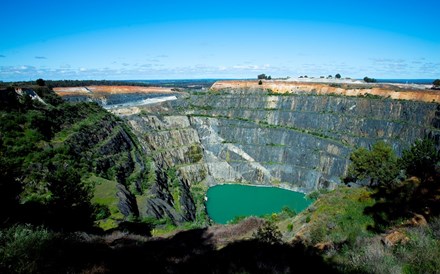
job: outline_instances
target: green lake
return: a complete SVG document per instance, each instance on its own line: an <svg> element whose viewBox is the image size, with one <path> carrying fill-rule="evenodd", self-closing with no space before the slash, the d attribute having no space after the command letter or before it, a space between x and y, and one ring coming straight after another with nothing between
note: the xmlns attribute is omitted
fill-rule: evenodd
<svg viewBox="0 0 440 274"><path fill-rule="evenodd" d="M252 186L233 184L225 184L212 187L208 189L206 206L209 217L216 223L224 224L238 216L259 216L267 214L276 213L280 212L286 206L298 213L310 206L311 200L306 199L303 193L272 187L266 187Z"/></svg>

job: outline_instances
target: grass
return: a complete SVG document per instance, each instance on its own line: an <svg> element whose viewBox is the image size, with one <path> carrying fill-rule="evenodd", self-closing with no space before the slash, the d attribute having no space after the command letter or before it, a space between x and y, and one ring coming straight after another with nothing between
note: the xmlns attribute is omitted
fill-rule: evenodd
<svg viewBox="0 0 440 274"><path fill-rule="evenodd" d="M373 191L366 188L351 188L342 186L328 193L315 193L309 196L317 196L318 200L306 210L295 217L277 223L284 233L284 238L296 235L296 240L300 240L308 246L316 246L326 244L331 248L319 254L339 272L346 273L438 273L440 266L440 217L435 217L431 219L428 225L415 227L401 226L389 228L389 232L398 231L408 237L408 242L401 242L389 247L383 243L384 235L375 233L369 229L374 223L372 216L366 214L364 210L368 207L372 206L375 202L372 198Z"/></svg>
<svg viewBox="0 0 440 274"><path fill-rule="evenodd" d="M353 241L359 236L372 235L368 228L374 224L373 218L364 214L365 208L373 205L375 201L371 198L372 192L364 188L352 188L341 186L333 191L323 195L313 204L294 219L292 223L294 228L305 227L306 237L311 245L323 242L331 242L337 244L345 244Z"/></svg>
<svg viewBox="0 0 440 274"><path fill-rule="evenodd" d="M149 196L147 193L145 193L141 195L136 195L136 202L138 206L138 208L145 209L143 208L147 208ZM140 215L140 217L144 217L144 213L141 209L139 213Z"/></svg>
<svg viewBox="0 0 440 274"><path fill-rule="evenodd" d="M173 224L172 220L168 217L165 217L165 218L158 220L157 219L154 223L154 227L151 232L153 237L154 236L156 237L159 236L164 236L171 233L176 231L177 227Z"/></svg>
<svg viewBox="0 0 440 274"><path fill-rule="evenodd" d="M411 240L407 244L398 246L397 248L393 250L393 258L395 258L402 263L402 268L405 273L438 273L440 270L440 218L433 219L428 227L418 227L409 229L407 234Z"/></svg>
<svg viewBox="0 0 440 274"><path fill-rule="evenodd" d="M94 187L94 195L91 201L94 203L102 205L107 206L109 210L111 215L106 219L98 221L98 226L105 230L117 227L117 221L124 220L124 215L120 211L118 207L119 201L117 195L118 190L117 186L117 182L108 180L96 176L92 176L86 180L88 181L86 182L93 183Z"/></svg>
<svg viewBox="0 0 440 274"><path fill-rule="evenodd" d="M343 272L358 273L438 273L440 268L440 238L438 237L440 232L440 218L436 217L428 226L422 227L404 228L403 230L410 240L407 243L389 247L383 244L380 236L359 238L351 247L347 246L338 253L334 254L331 259L331 262L336 265L339 270Z"/></svg>
<svg viewBox="0 0 440 274"><path fill-rule="evenodd" d="M42 263L48 255L51 243L55 237L53 233L42 227L34 227L30 225L18 225L0 231L0 273L32 273L41 272L43 267Z"/></svg>
<svg viewBox="0 0 440 274"><path fill-rule="evenodd" d="M91 127L95 126L103 119L110 114L106 113L108 112L102 111L94 115L91 115L84 119L61 131L56 134L52 141L54 143L61 143L68 139L71 135L75 134L81 130L87 127Z"/></svg>

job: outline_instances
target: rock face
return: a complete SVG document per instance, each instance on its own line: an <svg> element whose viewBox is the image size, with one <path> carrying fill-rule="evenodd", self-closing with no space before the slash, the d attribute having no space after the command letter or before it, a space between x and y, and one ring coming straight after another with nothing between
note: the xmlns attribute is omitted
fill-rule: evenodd
<svg viewBox="0 0 440 274"><path fill-rule="evenodd" d="M196 202L203 209L203 193L197 194L198 198L194 201L194 196L190 188L200 183L205 179L207 172L205 165L202 161L203 153L200 141L197 133L195 129L191 127L189 118L186 116L175 115L169 116L140 114L130 116L128 122L138 137L146 153L152 160L153 169L156 173L156 177L149 189L148 198L143 208L140 208L140 216L153 216L157 218L169 217L175 223L180 223L195 220L197 211L196 206Z"/></svg>
<svg viewBox="0 0 440 274"><path fill-rule="evenodd" d="M115 181L115 184L112 190L116 195L112 198L117 199L117 207L120 213L127 217L131 215L138 216L139 212L137 205L135 196L129 190L130 184L140 184L144 179L145 162L141 148L134 137L130 135L130 131L124 123L109 113L96 106L96 109L102 113L99 120L94 123L83 124L67 138L65 142L69 148L69 153L74 156L79 160L86 162L91 172L97 176L105 179Z"/></svg>
<svg viewBox="0 0 440 274"><path fill-rule="evenodd" d="M160 217L168 216L177 223L196 220L204 209L203 197L207 187L221 183L238 182L265 185L273 185L304 192L322 188L331 189L341 182L340 178L345 174L349 163L348 158L352 150L359 146L367 147L380 140L387 142L399 153L419 138L430 136L439 144L440 108L436 103L373 97L353 97L301 92L286 94L275 93L262 87L221 86L216 84L210 92L194 93L174 101L141 108L139 113L124 117L138 137L145 152L151 159L157 174L155 183L151 186L144 205L139 207L140 215ZM175 177L170 175L170 170L175 173Z"/></svg>

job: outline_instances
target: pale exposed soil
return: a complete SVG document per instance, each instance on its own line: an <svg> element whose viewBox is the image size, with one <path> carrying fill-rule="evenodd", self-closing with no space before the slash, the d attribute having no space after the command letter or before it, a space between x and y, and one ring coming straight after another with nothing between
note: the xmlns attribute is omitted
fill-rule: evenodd
<svg viewBox="0 0 440 274"><path fill-rule="evenodd" d="M317 83L307 82L285 81L263 81L260 86L257 80L247 80L239 81L235 80L233 81L217 81L211 88L211 90L242 88L262 89L264 91L269 90L274 93L286 93L297 94L312 93L321 95L330 94L348 96L355 96L374 95L386 98L430 102L440 102L440 92L426 88L428 87L423 85L387 84L380 84L362 83L358 82L349 84L335 80L331 83Z"/></svg>
<svg viewBox="0 0 440 274"><path fill-rule="evenodd" d="M78 95L89 95L98 93L101 94L118 94L141 93L175 93L171 88L161 87L151 87L129 86L89 86L85 87L57 87L53 89L57 94L61 96Z"/></svg>

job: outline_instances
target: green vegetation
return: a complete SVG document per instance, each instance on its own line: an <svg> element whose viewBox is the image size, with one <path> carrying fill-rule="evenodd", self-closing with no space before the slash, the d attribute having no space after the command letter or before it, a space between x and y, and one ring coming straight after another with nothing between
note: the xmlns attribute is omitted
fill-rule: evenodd
<svg viewBox="0 0 440 274"><path fill-rule="evenodd" d="M331 87L342 88L343 87L342 84L336 83L330 83L329 86Z"/></svg>
<svg viewBox="0 0 440 274"><path fill-rule="evenodd" d="M76 87L87 86L99 85L122 86L151 86L154 84L149 84L137 82L123 81L98 80L44 80L40 78L35 81L24 82L20 82L2 83L3 86L27 86L29 87L33 85L53 87Z"/></svg>
<svg viewBox="0 0 440 274"><path fill-rule="evenodd" d="M350 158L352 162L349 168L350 181L368 180L367 186L352 188L342 186L327 193L316 192L309 194L310 198L317 198L316 202L296 217L279 222L285 228L284 237L296 235L295 240L314 248L336 271L346 273L435 273L439 270L440 240L440 202L439 195L440 191L438 166L440 158L439 153L431 139L417 140L412 146L403 152L401 159L396 156L389 145L379 142L373 145L370 150L362 148L354 151Z"/></svg>
<svg viewBox="0 0 440 274"><path fill-rule="evenodd" d="M202 149L199 145L195 144L193 146L192 144L187 153L189 160L190 158L191 163L196 163L200 161L203 157L203 153Z"/></svg>
<svg viewBox="0 0 440 274"><path fill-rule="evenodd" d="M0 231L0 272L5 273L35 273L40 272L44 269L43 264L52 250L50 250L51 245L55 237L55 235L43 227L34 227L30 225L17 225Z"/></svg>
<svg viewBox="0 0 440 274"><path fill-rule="evenodd" d="M440 90L440 79L435 79L437 80L434 80L432 84L433 84L432 89L438 90L439 88Z"/></svg>
<svg viewBox="0 0 440 274"><path fill-rule="evenodd" d="M350 157L351 163L348 170L346 181L355 181L367 179L369 182L369 186L376 187L375 199L378 201L370 210L370 214L374 216L376 223L378 229L401 218L408 217L415 213L424 215L428 218L440 214L438 193L440 193L440 186L438 185L439 175L437 168L440 160L439 153L432 140L427 139L416 141L411 147L403 152L402 156L399 160L392 150L390 146L382 142L378 142L372 147L371 151L361 148L353 152Z"/></svg>
<svg viewBox="0 0 440 274"><path fill-rule="evenodd" d="M362 147L353 152L350 157L351 163L349 167L346 180L358 180L356 181L366 180L368 185L372 186L376 186L380 184L390 184L396 177L399 171L397 163L397 157L391 147L383 142L378 142L372 146L371 150L368 150Z"/></svg>
<svg viewBox="0 0 440 274"><path fill-rule="evenodd" d="M335 76L336 79L341 79L341 76L338 72Z"/></svg>
<svg viewBox="0 0 440 274"><path fill-rule="evenodd" d="M205 196L207 192L208 188L208 187L205 182L196 182L191 185L190 190L191 195L194 201L196 208L195 224L201 227L206 226L208 223L208 218L205 207Z"/></svg>
<svg viewBox="0 0 440 274"><path fill-rule="evenodd" d="M440 160L440 156L437 150L433 141L429 139L424 139L422 140L418 140L408 149L404 151L402 156L399 162L401 168L405 170L409 176L415 176L419 178L423 181L428 180L431 175L435 174L436 165Z"/></svg>
<svg viewBox="0 0 440 274"><path fill-rule="evenodd" d="M17 96L11 87L0 93L0 204L0 218L0 273L93 272L118 272L119 263L130 257L133 262L154 263L164 257L161 267L178 266L188 270L194 260L198 263L206 258L219 259L236 246L240 259L251 251L260 252L258 259L252 258L252 265L271 256L266 253L278 250L276 255L285 254L288 262L302 254L314 254L333 270L352 273L436 273L440 267L440 202L439 169L440 155L433 140L419 140L397 157L390 145L380 141L369 148L359 148L352 153L346 181L358 183L357 187L340 186L333 191L319 189L307 196L316 201L300 214L285 207L281 212L265 215L250 240L223 242L226 232L215 233L225 227L206 227L209 223L205 209L206 182L182 182L179 175L185 165L202 163L203 151L200 143L189 144L180 147L190 163L169 167L162 166L138 151L140 145L124 123L95 104L86 103L66 104L48 88L50 81L33 88L48 105L34 101L28 96ZM154 187L164 187L172 210L184 215L186 210L195 210L195 221L177 225L169 216L156 221L144 213L125 216L121 213L118 195L123 190L129 189L140 208L145 208L151 198L158 198L150 190ZM214 110L214 106L190 106L202 112L193 116L235 120L227 126L243 127L246 121L265 128L278 128L298 131L318 138L335 140L337 135L284 125L270 124L265 120L257 122L250 119L248 113L236 118L231 113L231 108L209 115ZM68 234L68 231L91 231L97 226L108 231L121 230L121 238L112 239L118 233L103 236L91 235L84 232ZM269 142L261 144L274 150L287 145ZM83 257L80 266L70 266L69 258ZM391 243L385 238L394 233L402 236L401 240ZM132 233L149 236L154 226L153 234L163 236L152 240ZM230 221L238 227L247 221L240 217ZM224 155L227 162L237 162L228 150ZM185 203L192 199L196 207L187 209ZM257 111L282 111L261 106ZM196 178L206 178L205 170L201 170ZM188 230L187 240L179 230ZM221 250L214 244L220 242L222 246ZM273 180L272 184L280 184L280 180ZM281 164L276 161L262 164ZM294 248L298 253L287 253ZM131 266L124 265L123 271ZM155 185L159 180L163 185Z"/></svg>
<svg viewBox="0 0 440 274"><path fill-rule="evenodd" d="M373 78L370 78L366 76L363 78L364 82L369 83L373 83L377 82L377 80Z"/></svg>
<svg viewBox="0 0 440 274"><path fill-rule="evenodd" d="M34 89L47 104L47 106L27 96L19 96L11 89L1 91L0 110L0 176L5 179L0 183L1 206L12 210L2 212L0 217L2 225L8 225L19 221L37 224L43 224L54 229L73 230L92 229L95 220L107 222L106 217L116 220L115 196L106 202L102 198L98 203L94 198L95 188L113 188L112 196L116 194L115 183L128 184L128 176L134 181L139 181L145 175L139 172L134 175L136 168L132 160L137 146L120 120L94 103L80 103L74 104L64 103L47 86ZM125 149L114 149L120 146Z"/></svg>
<svg viewBox="0 0 440 274"><path fill-rule="evenodd" d="M270 80L273 78L270 76L265 75L267 74L261 74L257 76L257 79L262 80Z"/></svg>
<svg viewBox="0 0 440 274"><path fill-rule="evenodd" d="M36 84L39 86L45 86L45 81L42 79L40 78L36 80Z"/></svg>
<svg viewBox="0 0 440 274"><path fill-rule="evenodd" d="M353 244L358 236L365 236L372 235L368 228L374 224L374 219L370 216L364 214L365 209L374 204L374 199L371 197L372 193L370 190L363 188L354 189L346 187L339 187L336 190L323 195L310 207L302 214L303 221L307 220L309 231L308 239L313 246L321 242L331 242L334 244Z"/></svg>
<svg viewBox="0 0 440 274"><path fill-rule="evenodd" d="M111 181L99 177L93 176L89 178L88 177L87 181L94 185L94 194L91 200L94 204L101 206L101 211L105 212L104 218L98 218L98 226L105 230L117 227L118 226L118 222L124 220L124 215L119 211L118 206L118 202L117 194L118 190L116 181Z"/></svg>
<svg viewBox="0 0 440 274"><path fill-rule="evenodd" d="M254 238L259 241L264 243L273 244L280 243L281 241L282 234L281 233L274 223L269 221L266 221L262 226L258 228L256 232L253 235Z"/></svg>
<svg viewBox="0 0 440 274"><path fill-rule="evenodd" d="M440 243L438 235L440 231L438 225L439 219L436 219L427 226L423 227L407 228L402 228L399 233L404 236L407 242L403 243L398 243L393 246L384 245L380 238L376 236L358 238L352 246L348 247L344 246L338 252L333 255L325 255L331 263L340 271L344 273L437 273L440 266L440 262L437 257L440 256Z"/></svg>
<svg viewBox="0 0 440 274"><path fill-rule="evenodd" d="M440 241L440 219L437 215L431 218L428 224L411 225L413 221L405 219L400 219L399 223L387 222L382 224L384 229L379 233L373 228L377 227L377 217L371 212L383 200L377 196L377 190L364 187L358 188L339 187L333 191L320 196L318 200L305 211L293 219L287 224L285 234L290 235L300 232L296 239L315 249L336 271L344 273L436 273L440 264L438 260ZM386 235L401 235L399 240L392 242L386 239Z"/></svg>

